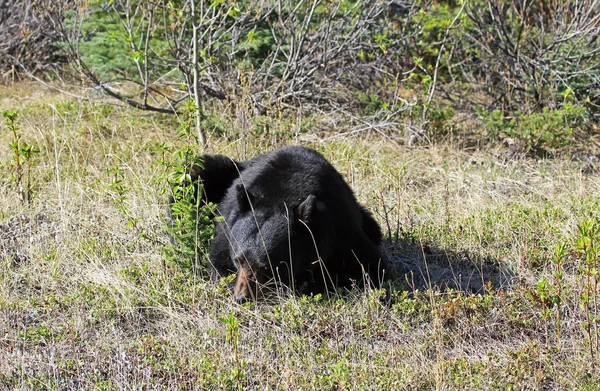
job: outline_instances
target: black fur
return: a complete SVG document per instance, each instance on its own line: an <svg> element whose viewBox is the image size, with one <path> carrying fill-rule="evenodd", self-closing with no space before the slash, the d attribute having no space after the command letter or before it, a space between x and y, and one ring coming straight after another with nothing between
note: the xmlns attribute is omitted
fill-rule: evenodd
<svg viewBox="0 0 600 391"><path fill-rule="evenodd" d="M222 155L206 155L202 157L203 166L196 165L191 168L190 174L191 180L196 183L199 179L203 184L203 199L207 202L211 202L218 204L222 199L234 179L238 178L240 173L244 169L242 164Z"/></svg>
<svg viewBox="0 0 600 391"><path fill-rule="evenodd" d="M379 284L382 272L381 257L378 247L382 238L381 229L370 213L357 202L352 191L332 165L317 151L292 145L241 163L220 155L204 155L204 168L197 167L191 172L193 181L202 180L204 185L204 200L219 203L218 211L225 219L217 223L215 236L210 252L211 276L216 279L237 272L236 294L238 299L245 299L247 295L255 296L259 286L268 282L279 281L287 285L304 286L305 291L321 291L327 286L349 287L353 284L364 285L363 273L369 275L372 283ZM249 281L239 281L241 274Z"/></svg>

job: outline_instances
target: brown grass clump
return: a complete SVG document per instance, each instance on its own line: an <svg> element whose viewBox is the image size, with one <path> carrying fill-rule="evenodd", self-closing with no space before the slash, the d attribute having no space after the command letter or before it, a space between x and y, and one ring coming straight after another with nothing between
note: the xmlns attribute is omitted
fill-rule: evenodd
<svg viewBox="0 0 600 391"><path fill-rule="evenodd" d="M577 229L586 219L598 224L599 173L570 160L504 160L487 152L461 150L444 145L408 148L374 136L308 144L322 152L346 178L361 201L374 211L385 232L384 251L394 265L390 291L351 292L330 298L281 295L271 303L235 304L228 290L165 260L166 167L158 162L157 147L164 142L175 148L184 142L176 138L173 118L66 100L61 96L31 92L31 100L17 98L31 87L20 85L13 91L1 89L2 109L18 108L21 138L40 147L32 163L33 199L27 208L19 202L12 178L10 134L0 132L0 389L384 389L429 390L536 389L593 390L600 384L597 293L592 265L598 254L593 230ZM286 143L298 142L293 132L277 128L278 138L214 139L210 151L245 158ZM554 262L556 244L566 244L559 273Z"/></svg>

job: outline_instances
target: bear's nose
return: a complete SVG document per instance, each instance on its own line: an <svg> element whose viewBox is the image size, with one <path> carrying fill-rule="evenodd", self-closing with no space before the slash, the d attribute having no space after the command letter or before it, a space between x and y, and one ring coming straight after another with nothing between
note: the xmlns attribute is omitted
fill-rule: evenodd
<svg viewBox="0 0 600 391"><path fill-rule="evenodd" d="M234 288L234 295L235 299L238 303L242 303L251 300L252 298L254 284L252 278L252 273L245 267L240 267L237 272L237 277Z"/></svg>

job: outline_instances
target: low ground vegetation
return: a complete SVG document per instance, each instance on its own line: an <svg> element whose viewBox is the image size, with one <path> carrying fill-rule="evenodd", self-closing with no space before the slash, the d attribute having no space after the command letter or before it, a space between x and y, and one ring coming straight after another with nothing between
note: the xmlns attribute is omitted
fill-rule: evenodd
<svg viewBox="0 0 600 391"><path fill-rule="evenodd" d="M75 101L24 83L0 88L0 108L9 111L0 135L0 384L1 389L372 389L441 390L523 389L596 390L600 381L598 254L600 223L598 164L590 155L564 153L551 159L512 153L510 146L499 144L485 151L472 144L453 139L409 147L376 132L341 137L332 131L331 117L279 115L249 124L216 108L212 117L230 133L211 138L210 152L235 156L242 160L287 144L299 143L315 148L333 163L385 230L383 250L394 266L389 289L301 297L283 294L266 303L235 304L225 284L212 283L193 268L195 254L177 254L170 245L165 213L169 182L184 157L193 155L196 141L185 118ZM23 155L25 146L36 152Z"/></svg>

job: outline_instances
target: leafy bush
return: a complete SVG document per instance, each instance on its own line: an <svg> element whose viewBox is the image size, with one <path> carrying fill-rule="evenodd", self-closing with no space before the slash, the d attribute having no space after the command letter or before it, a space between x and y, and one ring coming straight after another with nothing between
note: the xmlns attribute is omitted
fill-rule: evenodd
<svg viewBox="0 0 600 391"><path fill-rule="evenodd" d="M497 109L490 112L481 109L477 110L479 118L483 120L488 136L494 139L514 138L522 143L525 152L540 155L546 154L548 150L557 149L573 145L574 139L574 130L584 128L590 116L585 106L576 105L566 102L562 108L553 110L545 108L540 112L525 114L517 111L513 117L506 117L501 110Z"/></svg>
<svg viewBox="0 0 600 391"><path fill-rule="evenodd" d="M221 120L204 115L216 107L246 105L249 122L255 121L256 134L270 133L259 117L273 110L301 109L302 113L332 113L363 129L409 129L412 135L444 135L455 112L483 105L491 113L498 109L507 128L500 130L489 124L490 131L524 139L528 150L560 147L569 143L571 131L600 116L600 39L596 39L600 21L600 2L595 0L548 2L536 0L523 3L504 0L459 2L336 0L326 2L268 1L206 2L188 1L93 0L67 8L67 22L49 20L58 27L72 66L99 90L136 108L180 114L187 99L193 97L198 111L197 131L203 143L206 130L218 136L232 134ZM398 126L397 118L409 119L407 126ZM589 110L586 118L578 111L581 106ZM230 126L236 133L249 130ZM519 118L513 125L508 118Z"/></svg>
<svg viewBox="0 0 600 391"><path fill-rule="evenodd" d="M207 253L214 234L213 214L216 208L212 205L203 205L201 199L197 195L202 193L202 186L191 183L188 172L190 164L202 166L203 162L197 158L188 163L177 167L174 173L174 178L171 182L173 195L173 202L169 205L172 224L168 229L174 244L165 248L165 255L167 260L180 266L185 270L190 270L202 274L207 270Z"/></svg>
<svg viewBox="0 0 600 391"><path fill-rule="evenodd" d="M600 92L599 60L600 56L600 40L596 39L600 21L600 3L596 0L548 2L543 1L515 2L503 0L495 0L490 2L472 1L467 8L469 23L465 24L465 33L461 40L461 47L476 49L468 56L466 51L462 56L462 70L475 79L483 81L487 87L486 91L505 112L513 113L519 111L526 113L540 111L544 108L556 109L563 106L562 91L570 89L576 102L582 104L589 99L598 99Z"/></svg>
<svg viewBox="0 0 600 391"><path fill-rule="evenodd" d="M193 124L196 120L196 109L193 103L188 100L179 130L179 137L187 142L183 146L172 150L164 144L153 152L163 155L159 161L167 170L167 181L171 189L171 194L169 208L170 227L166 230L171 235L172 245L165 248L165 256L167 260L187 270L202 274L206 272L208 264L207 255L210 244L214 236L214 224L213 220L216 206L211 204L207 205L202 201L203 188L201 183L192 182L190 172L194 169L202 168L204 163L201 158L197 156L196 149L199 140L192 132ZM167 154L170 158L166 158Z"/></svg>

